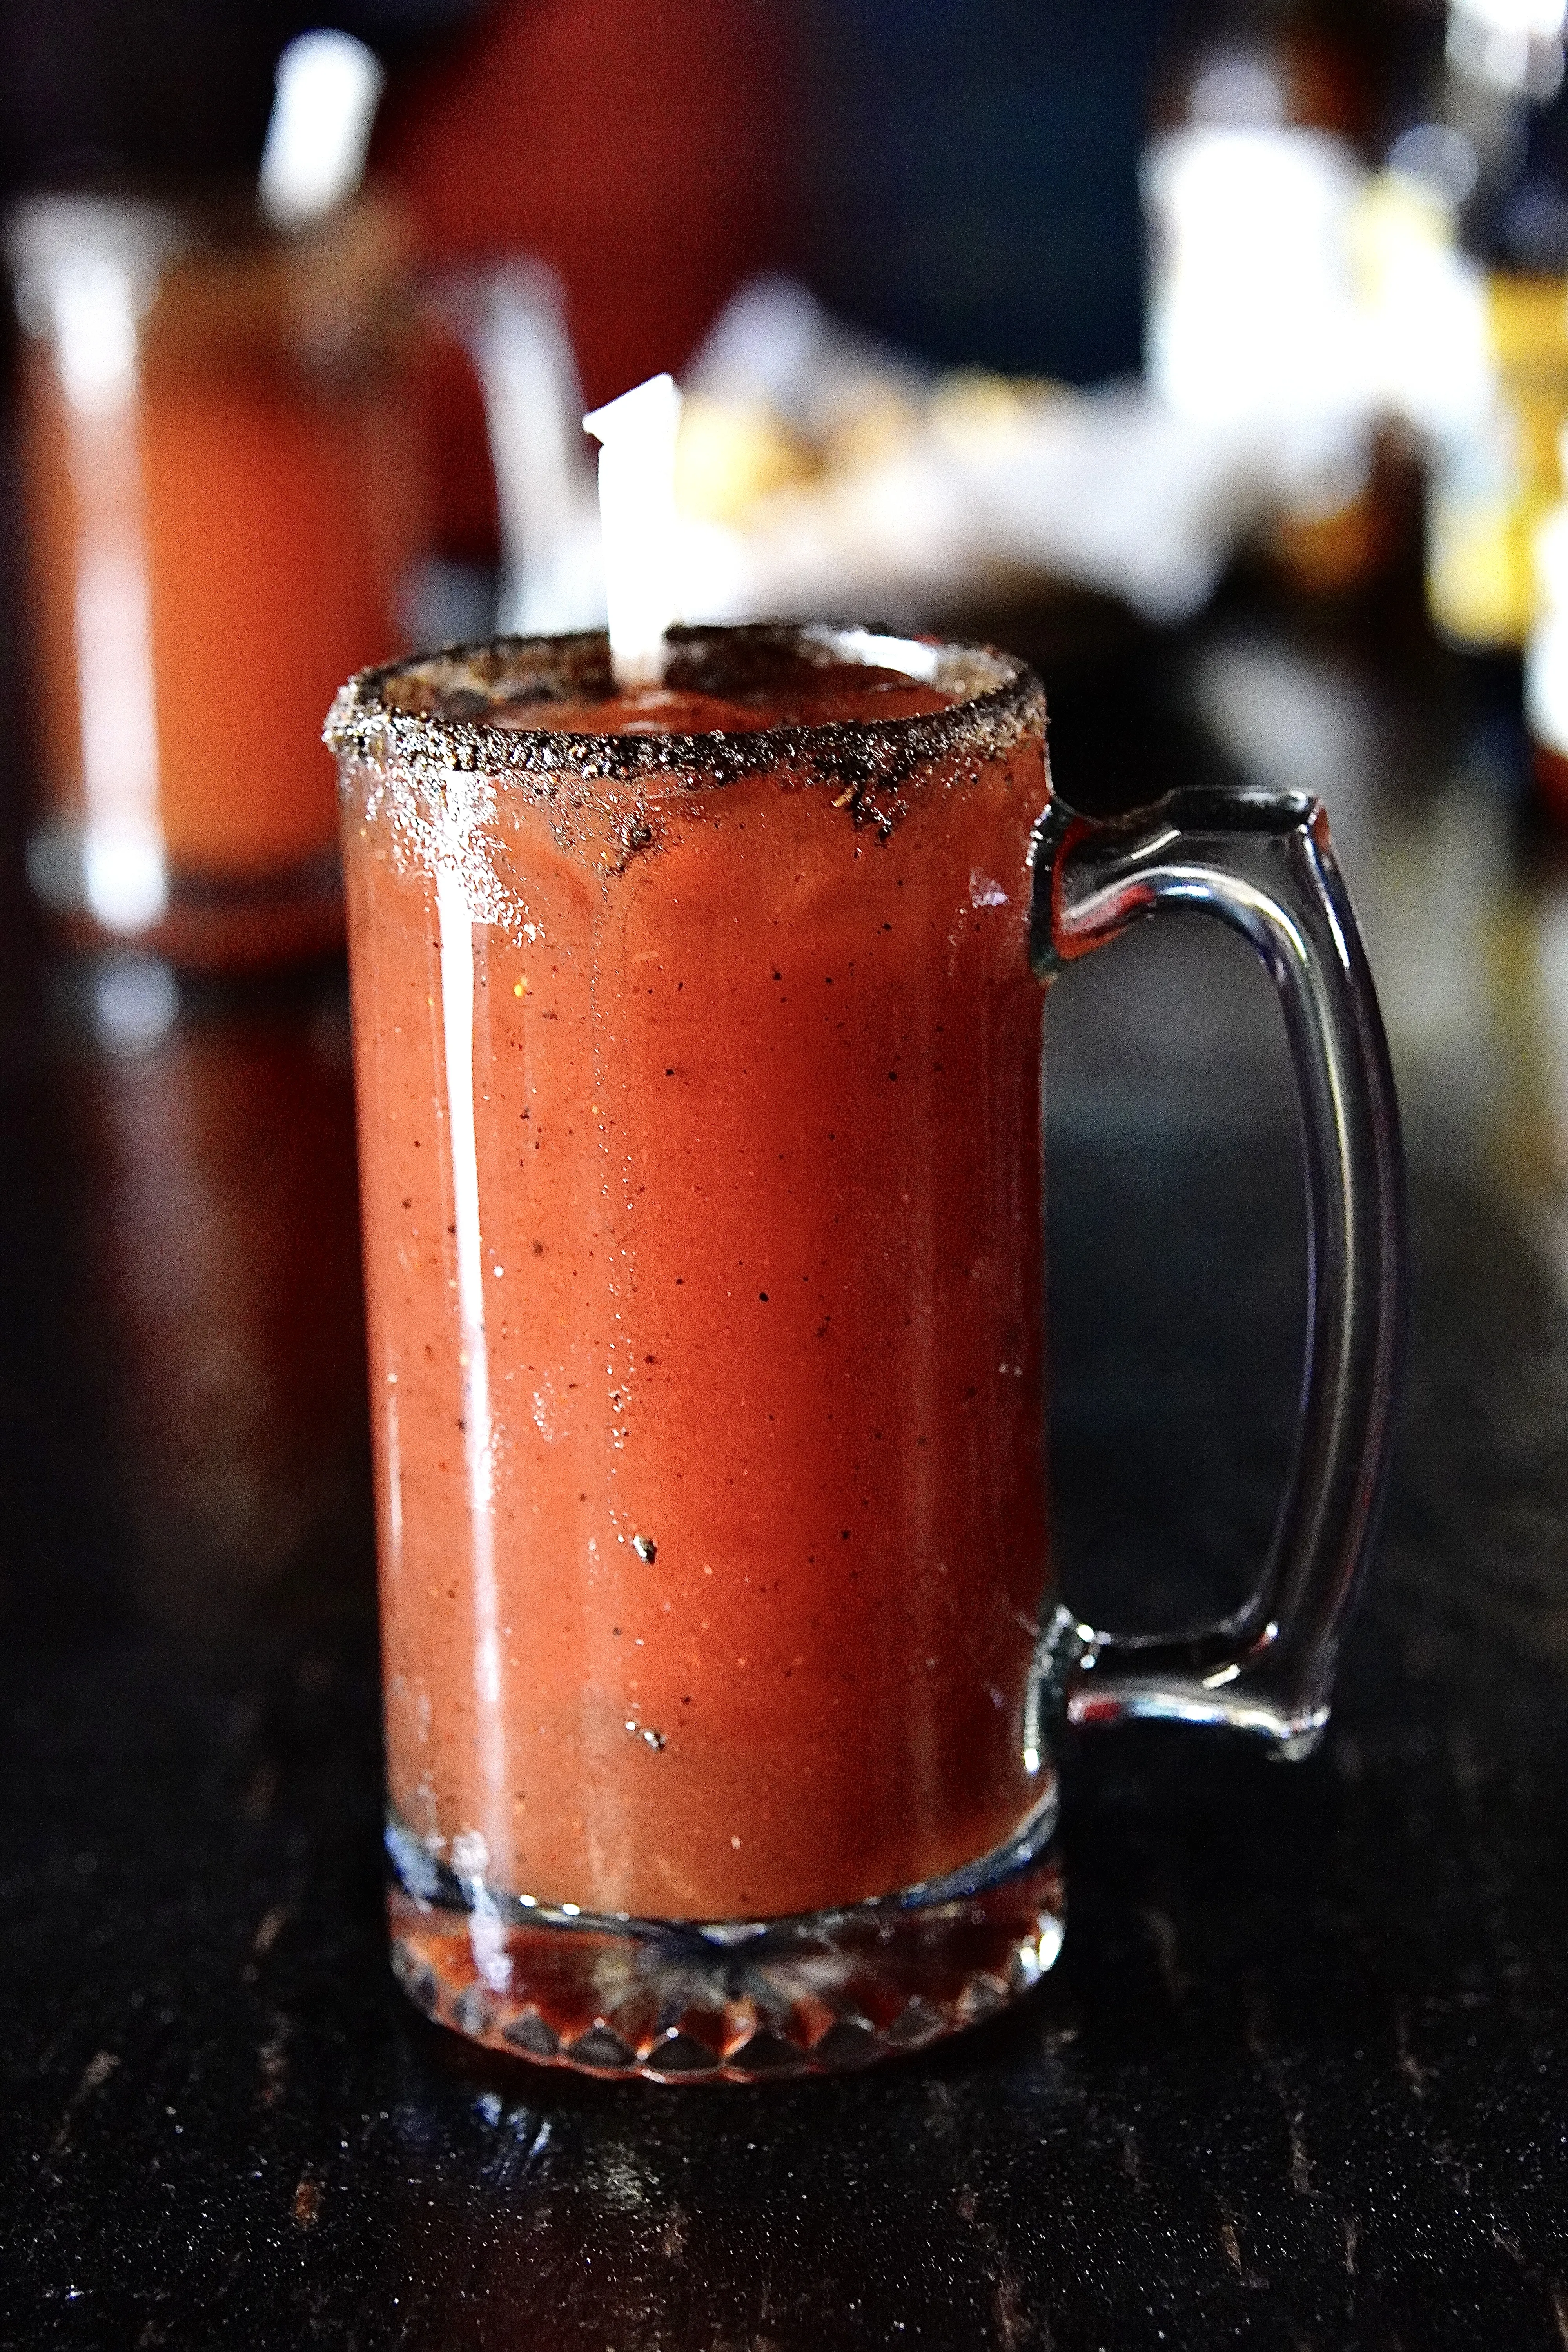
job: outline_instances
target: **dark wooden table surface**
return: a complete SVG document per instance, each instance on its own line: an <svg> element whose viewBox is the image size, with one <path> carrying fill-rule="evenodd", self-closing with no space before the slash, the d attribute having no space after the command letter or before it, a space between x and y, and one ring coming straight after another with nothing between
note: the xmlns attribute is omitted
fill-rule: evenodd
<svg viewBox="0 0 1568 2352"><path fill-rule="evenodd" d="M1066 1756L1069 1937L1055 1979L1012 2018L925 2057L839 2082L741 2091L603 2085L477 2058L412 2012L387 1975L380 1909L376 1673L344 987L332 971L225 1000L132 967L67 968L30 947L14 855L5 867L0 1000L0 2346L516 2347L557 2352L775 2352L914 2345L1017 2351L1568 2346L1568 861L1528 808L1508 699L1432 650L1406 613L1308 621L1237 601L1181 645L1043 637L1062 788L1100 806L1203 773L1309 784L1327 796L1385 998L1413 1161L1414 1327L1394 1491L1328 1742L1300 1768L1180 1730L1098 1735ZM1084 1614L1173 1623L1242 1591L1267 1532L1295 1411L1304 1271L1292 1113L1271 1001L1242 950L1191 919L1134 938L1064 980L1047 1011L1055 1477L1062 1576Z"/></svg>

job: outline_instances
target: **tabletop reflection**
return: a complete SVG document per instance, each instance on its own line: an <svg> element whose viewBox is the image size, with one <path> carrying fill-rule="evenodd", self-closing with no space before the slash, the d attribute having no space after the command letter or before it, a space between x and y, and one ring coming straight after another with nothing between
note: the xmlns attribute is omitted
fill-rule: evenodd
<svg viewBox="0 0 1568 2352"><path fill-rule="evenodd" d="M216 1631L308 1585L318 1601L363 1578L369 1540L363 1340L347 998L338 973L274 992L191 992L157 961L120 959L78 971L61 987L67 1008L64 1083L75 1141L86 1276L107 1354L111 1447L121 1501L133 1534L132 1579L147 1612L172 1630Z"/></svg>

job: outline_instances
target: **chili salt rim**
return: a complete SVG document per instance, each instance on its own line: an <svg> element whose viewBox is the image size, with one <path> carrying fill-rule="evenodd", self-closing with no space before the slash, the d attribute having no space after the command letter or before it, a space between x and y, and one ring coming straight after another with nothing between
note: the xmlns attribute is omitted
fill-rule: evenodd
<svg viewBox="0 0 1568 2352"><path fill-rule="evenodd" d="M552 800L560 781L573 778L711 787L758 772L783 770L865 789L895 790L915 769L956 754L994 759L1045 726L1045 697L1040 682L1025 663L995 647L899 635L889 630L848 625L758 623L731 627L686 626L669 631L669 685L696 681L721 640L729 653L804 651L822 663L849 659L875 666L876 649L921 645L939 658L926 682L963 698L934 713L881 719L785 723L755 730L658 735L581 733L498 724L482 717L483 703L514 699L517 686L549 677L559 699L565 691L609 690L608 643L604 631L558 636L504 636L458 645L363 670L339 690L325 722L324 740L335 753L436 781L460 772L516 781ZM477 698L481 709L458 715L395 707L385 690L401 679L415 688Z"/></svg>

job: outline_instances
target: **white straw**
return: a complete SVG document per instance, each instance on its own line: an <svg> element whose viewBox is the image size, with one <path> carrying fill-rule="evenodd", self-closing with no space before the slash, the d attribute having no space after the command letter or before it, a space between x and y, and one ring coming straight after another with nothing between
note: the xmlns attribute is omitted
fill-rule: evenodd
<svg viewBox="0 0 1568 2352"><path fill-rule="evenodd" d="M600 441L599 484L611 663L615 682L621 688L659 682L664 675L665 631L679 616L675 592L676 549L675 458L682 398L671 376L664 373L584 417L584 427Z"/></svg>
<svg viewBox="0 0 1568 2352"><path fill-rule="evenodd" d="M355 193L363 177L371 131L384 77L379 59L363 43L340 31L318 30L299 37L285 48L277 68L275 98L261 162L258 198L264 216L273 226L286 232L300 231L331 213Z"/></svg>

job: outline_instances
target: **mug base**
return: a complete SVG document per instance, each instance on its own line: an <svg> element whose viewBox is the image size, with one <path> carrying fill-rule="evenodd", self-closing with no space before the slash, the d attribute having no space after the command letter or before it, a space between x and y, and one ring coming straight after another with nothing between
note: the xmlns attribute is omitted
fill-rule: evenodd
<svg viewBox="0 0 1568 2352"><path fill-rule="evenodd" d="M605 2078L742 2083L841 2072L920 2049L991 2017L1028 1992L1055 1960L1063 1938L1063 1874L1054 1849L1055 1795L1003 1847L948 1878L837 1909L752 1922L658 1921L568 1913L497 1895L437 1868L404 1824L388 1824L392 1967L405 1991L431 2020L505 2053Z"/></svg>

